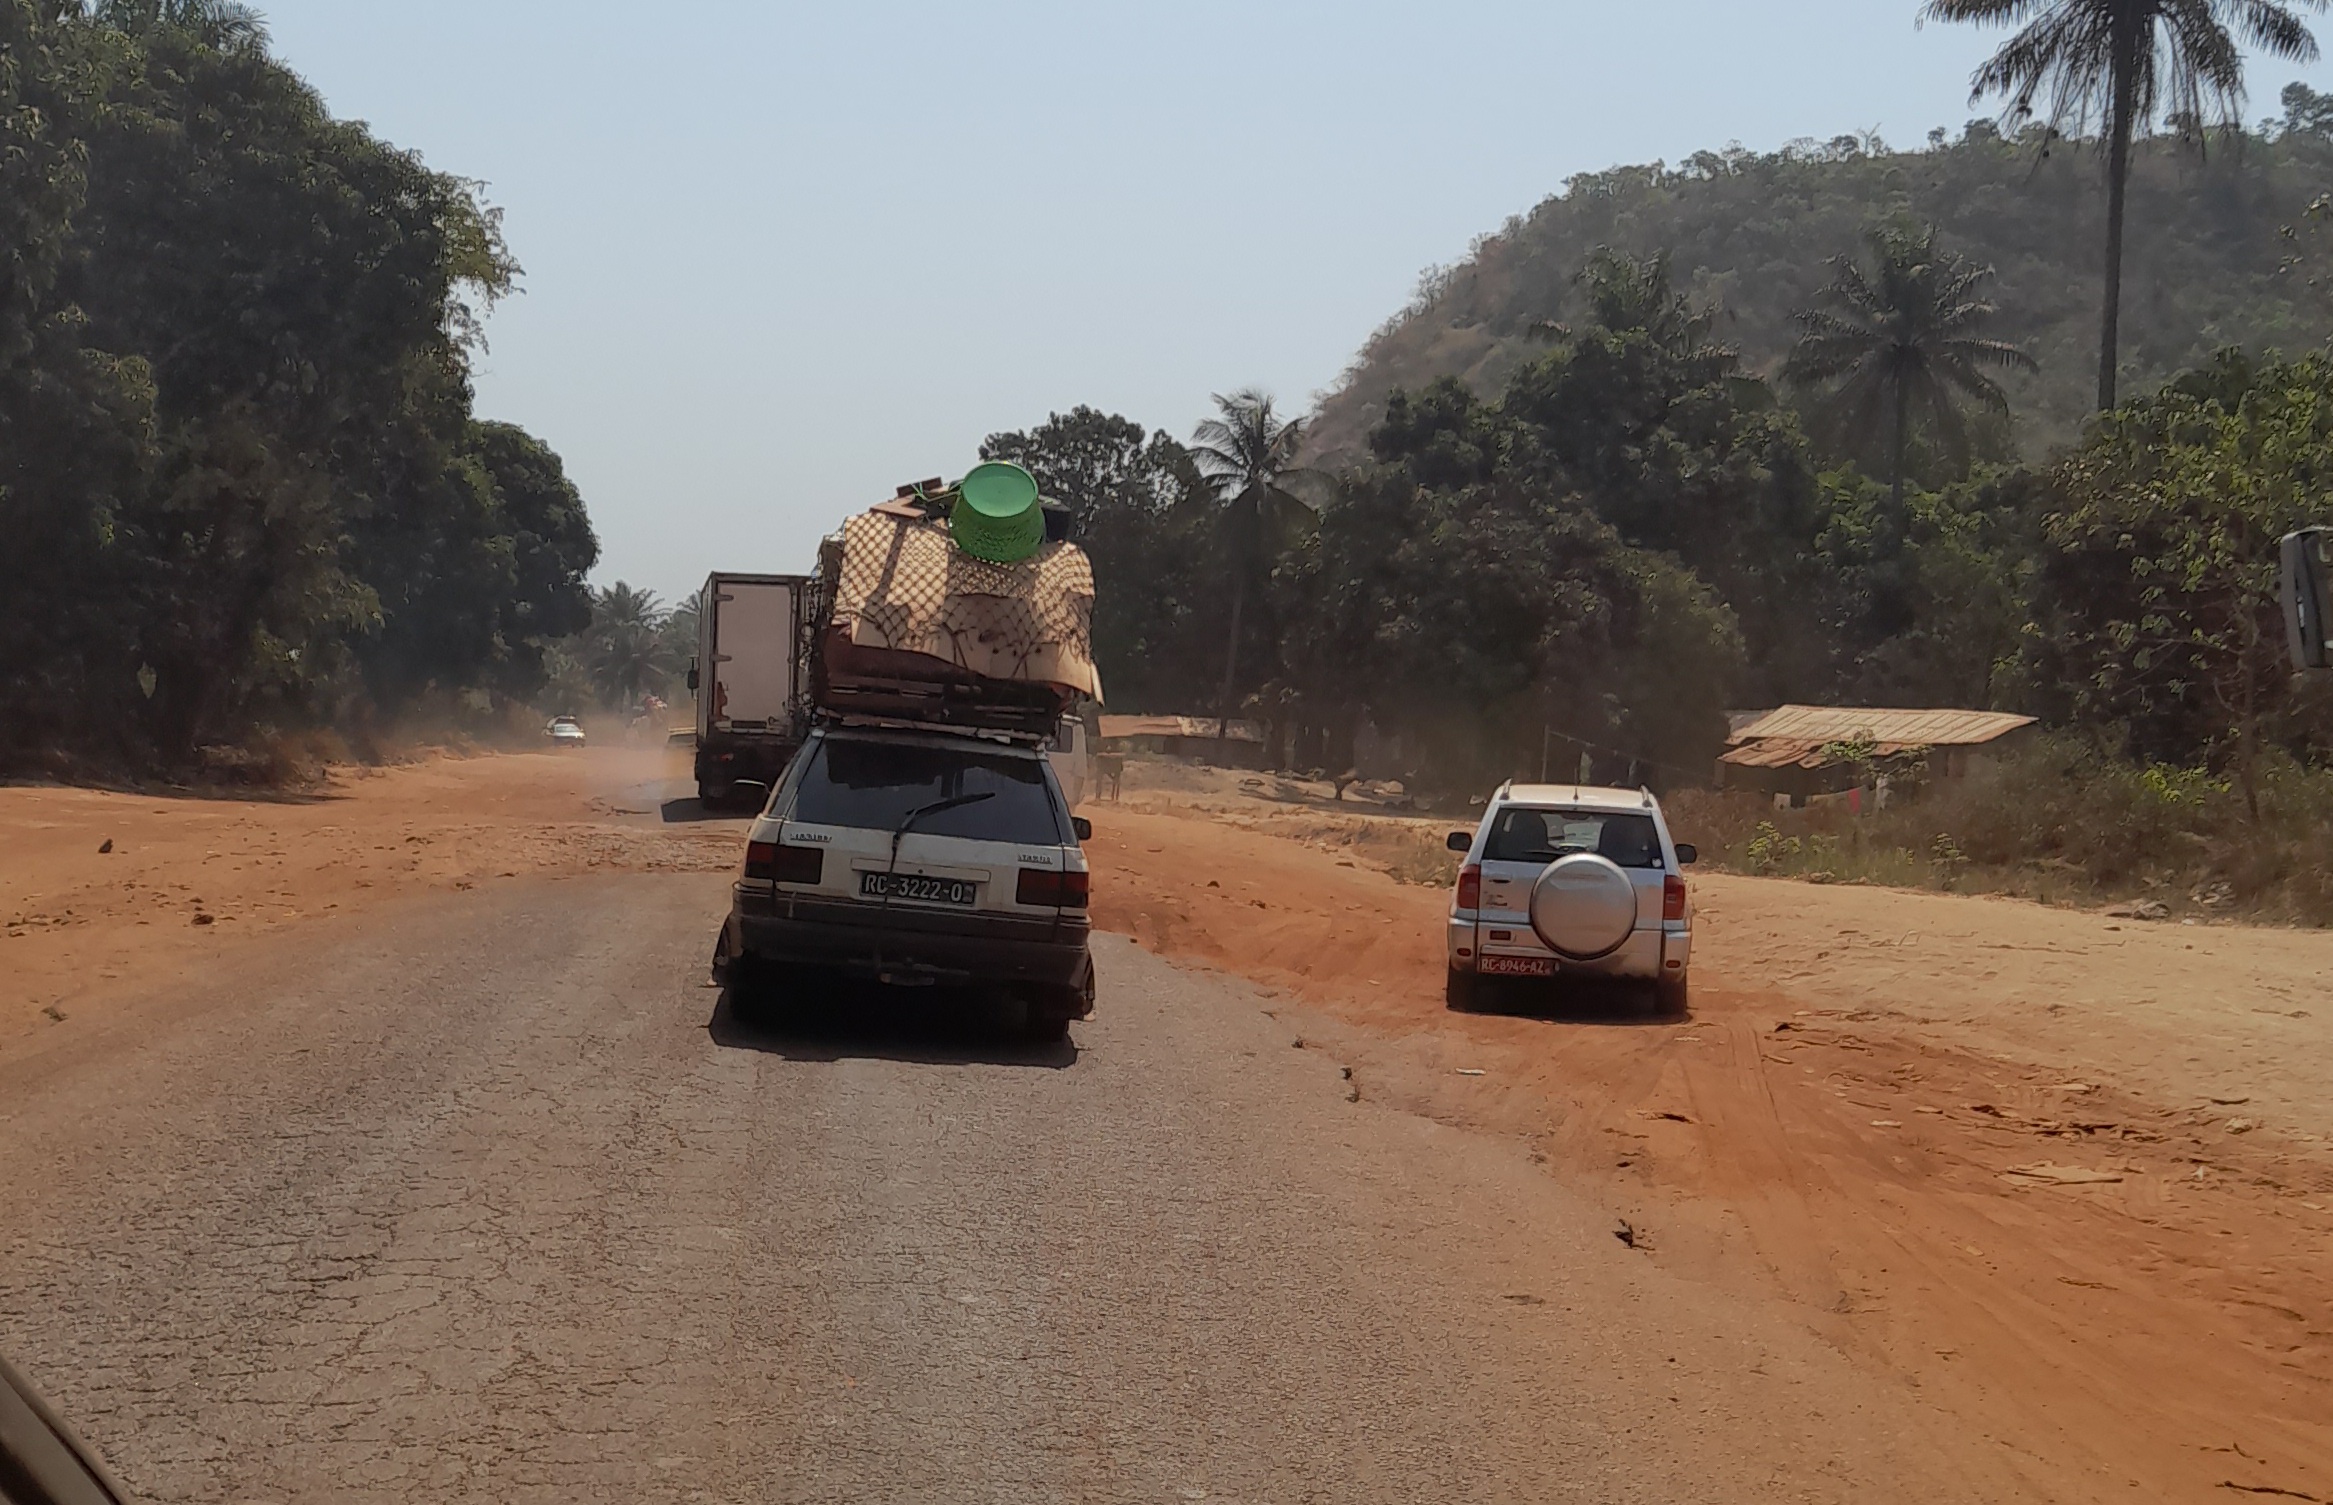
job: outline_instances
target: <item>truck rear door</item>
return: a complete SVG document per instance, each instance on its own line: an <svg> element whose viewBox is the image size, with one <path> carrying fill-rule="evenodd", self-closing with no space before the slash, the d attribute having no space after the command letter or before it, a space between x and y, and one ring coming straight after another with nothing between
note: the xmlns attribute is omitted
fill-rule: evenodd
<svg viewBox="0 0 2333 1505"><path fill-rule="evenodd" d="M782 729L788 725L798 694L798 636L802 581L793 577L716 576L709 582L704 607L710 627L699 692L705 711L703 723L713 731Z"/></svg>

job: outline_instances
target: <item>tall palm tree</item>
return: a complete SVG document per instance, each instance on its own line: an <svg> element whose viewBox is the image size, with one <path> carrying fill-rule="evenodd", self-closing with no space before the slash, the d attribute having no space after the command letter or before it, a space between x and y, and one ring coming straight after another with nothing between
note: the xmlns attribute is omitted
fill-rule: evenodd
<svg viewBox="0 0 2333 1505"><path fill-rule="evenodd" d="M592 623L585 633L584 666L595 688L608 706L636 708L645 690L668 674L673 667L671 646L662 631L667 614L655 592L617 582L613 587L595 594Z"/></svg>
<svg viewBox="0 0 2333 1505"><path fill-rule="evenodd" d="M1937 248L1933 226L1918 230L1886 229L1869 231L1870 272L1849 255L1831 258L1833 277L1821 293L1822 306L1797 315L1801 335L1784 367L1784 379L1801 386L1836 384L1827 401L1828 414L1847 434L1874 437L1886 429L1894 519L1902 521L1906 447L1915 421L1921 421L1956 451L1965 447L1965 430L1957 404L1964 397L1995 413L2007 411L2007 396L1986 369L2036 370L2034 359L2014 345L1980 337L1976 332L1996 310L1977 293L1994 271Z"/></svg>
<svg viewBox="0 0 2333 1505"><path fill-rule="evenodd" d="M1272 397L1253 388L1214 397L1219 414L1198 424L1191 453L1201 472L1215 487L1225 506L1223 521L1232 576L1229 636L1221 704L1219 742L1228 736L1228 722L1234 709L1240 636L1246 594L1252 576L1260 574L1267 549L1307 529L1317 517L1314 508L1288 488L1312 473L1296 462L1306 429L1306 419L1281 419L1274 413Z"/></svg>
<svg viewBox="0 0 2333 1505"><path fill-rule="evenodd" d="M2297 10L2323 11L2328 0L1978 0L1927 0L1920 18L2022 26L1972 77L1971 102L1998 92L2017 116L2031 116L2037 99L2047 96L2048 126L2078 130L2098 119L2104 127L2109 191L2098 397L2101 411L2115 406L2125 198L2133 134L2164 114L2234 123L2244 101L2242 44L2286 61L2312 61L2319 51Z"/></svg>

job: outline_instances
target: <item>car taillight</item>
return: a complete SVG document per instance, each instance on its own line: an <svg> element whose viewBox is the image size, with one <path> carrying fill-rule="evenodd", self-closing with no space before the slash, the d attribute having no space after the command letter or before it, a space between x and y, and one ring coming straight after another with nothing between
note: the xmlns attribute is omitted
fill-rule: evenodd
<svg viewBox="0 0 2333 1505"><path fill-rule="evenodd" d="M1022 868L1017 876L1016 899L1019 904L1033 907L1086 908L1089 900L1090 879L1088 872Z"/></svg>
<svg viewBox="0 0 2333 1505"><path fill-rule="evenodd" d="M1475 866L1469 866L1462 869L1458 877L1456 893L1456 907L1463 910L1479 909L1481 886L1481 869Z"/></svg>
<svg viewBox="0 0 2333 1505"><path fill-rule="evenodd" d="M1684 919L1687 899L1687 884L1680 875L1670 874L1664 878L1664 895L1663 916L1665 920L1680 921Z"/></svg>
<svg viewBox="0 0 2333 1505"><path fill-rule="evenodd" d="M804 846L789 846L768 842L748 842L744 875L750 879L814 886L822 881L824 849Z"/></svg>

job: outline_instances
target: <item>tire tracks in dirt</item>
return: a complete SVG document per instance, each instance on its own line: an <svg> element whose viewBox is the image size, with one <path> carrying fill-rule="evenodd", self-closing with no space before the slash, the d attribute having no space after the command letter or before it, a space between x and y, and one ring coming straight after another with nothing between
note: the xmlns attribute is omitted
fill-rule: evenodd
<svg viewBox="0 0 2333 1505"><path fill-rule="evenodd" d="M1096 921L1164 954L1239 973L1308 1005L1304 1034L1352 1063L1364 1094L1445 1121L1517 1135L1566 1182L1601 1191L1655 1258L1700 1278L1790 1304L1810 1328L1965 1421L1973 1440L2022 1458L2040 1495L2084 1499L2105 1488L2187 1500L2220 1488L2236 1458L2256 1484L2333 1498L2333 1162L2319 1145L2265 1126L2234 1134L2203 1083L2169 1104L2035 1048L1938 1019L1964 1003L1969 981L1908 953L1880 991L1840 1008L1839 986L1761 985L1725 943L1726 916L1758 880L1707 878L1694 1011L1684 1022L1645 1020L1628 999L1592 999L1528 1014L1452 1016L1440 1004L1442 892L1405 886L1318 849L1194 816L1096 808ZM1810 957L1836 943L1835 906L1858 896L1796 885Z"/></svg>

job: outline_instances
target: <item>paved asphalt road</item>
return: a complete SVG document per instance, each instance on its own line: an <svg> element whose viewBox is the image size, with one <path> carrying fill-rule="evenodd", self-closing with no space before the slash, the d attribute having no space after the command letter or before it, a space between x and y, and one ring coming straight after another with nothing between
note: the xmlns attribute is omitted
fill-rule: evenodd
<svg viewBox="0 0 2333 1505"><path fill-rule="evenodd" d="M1455 1501L1973 1498L1905 1392L1867 1381L1790 1320L1672 1278L1612 1237L1610 1211L1575 1199L1511 1147L1380 1108L1246 989L1104 942L1102 1012L1066 1048L1033 1049L913 1017L776 1035L742 1031L701 981L723 881L641 876L502 884L337 925L94 1023L70 1021L0 1060L0 1342L154 1501Z"/></svg>

